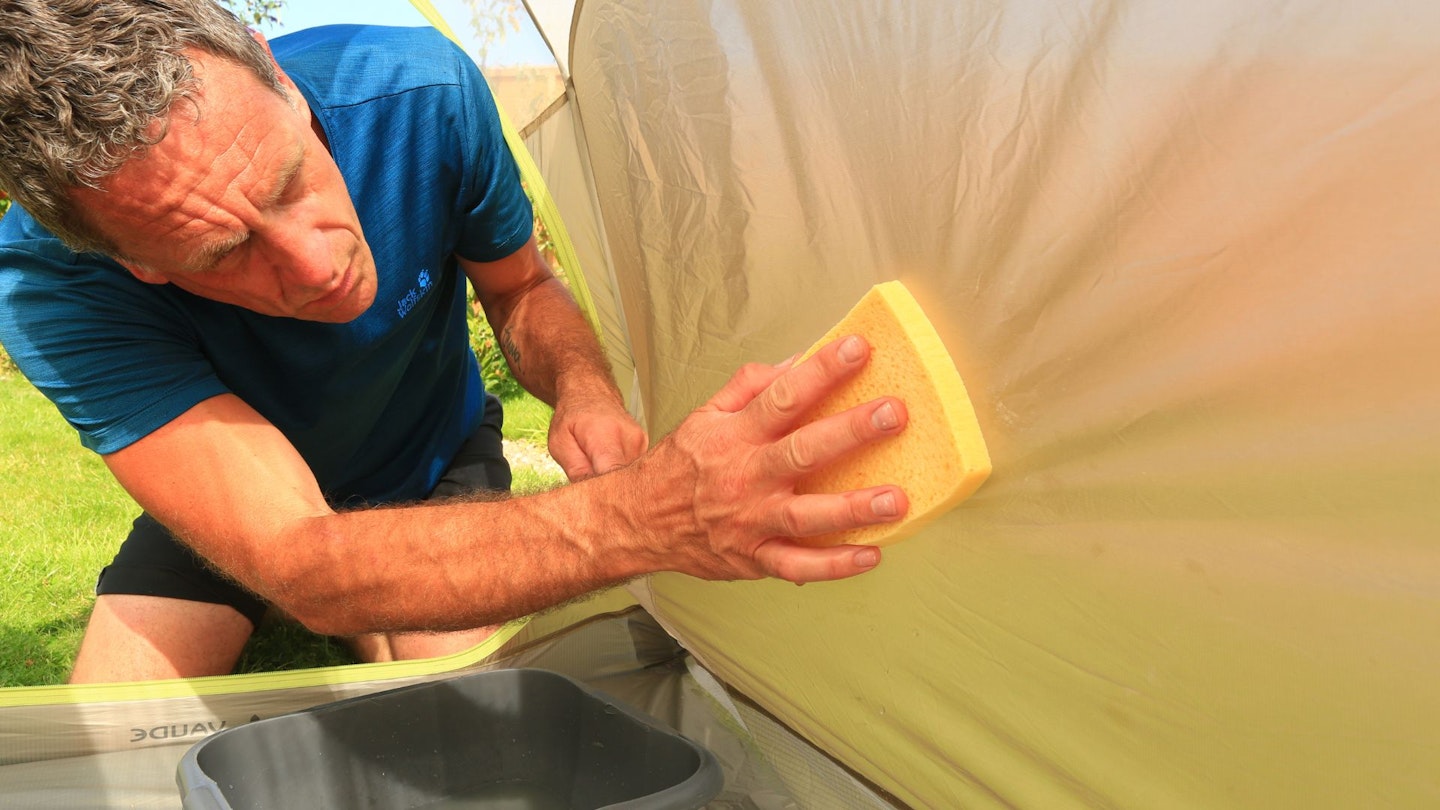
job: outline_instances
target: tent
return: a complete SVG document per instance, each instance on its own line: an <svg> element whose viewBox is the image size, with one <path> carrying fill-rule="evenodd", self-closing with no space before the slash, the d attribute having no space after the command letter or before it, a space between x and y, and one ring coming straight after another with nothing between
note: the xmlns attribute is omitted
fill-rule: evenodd
<svg viewBox="0 0 1440 810"><path fill-rule="evenodd" d="M873 283L899 278L917 295L967 380L996 470L969 502L892 550L878 570L850 581L798 588L778 582L716 584L661 574L633 584L639 610L559 628L460 667L561 654L567 640L653 617L685 651L680 692L702 688L742 750L785 786L772 805L747 794L753 807L1436 807L1440 797L1440 349L1440 160L1440 6L1415 0L1172 3L1161 0L913 0L909 3L730 0L527 2L565 80L563 97L517 128L565 228L588 304L633 407L656 436L672 428L745 361L780 359L810 344ZM98 759L153 751L163 778L183 745L128 749L124 733L90 734L74 716L92 700L57 687L42 700L0 696L0 785L49 767L124 793ZM565 664L603 679L607 649L646 661L630 630L618 646L594 645ZM201 685L185 710L217 701ZM154 701L110 701L128 713Z"/></svg>

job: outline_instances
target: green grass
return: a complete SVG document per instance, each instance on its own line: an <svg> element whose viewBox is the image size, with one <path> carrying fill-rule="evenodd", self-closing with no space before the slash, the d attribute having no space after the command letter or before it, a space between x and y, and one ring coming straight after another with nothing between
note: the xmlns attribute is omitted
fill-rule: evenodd
<svg viewBox="0 0 1440 810"><path fill-rule="evenodd" d="M526 442L539 448L546 448L549 424L553 411L548 405L524 393L503 402L505 407L504 434L507 439ZM549 470L518 464L512 458L512 491L518 495L531 494L552 489L567 482L565 476Z"/></svg>
<svg viewBox="0 0 1440 810"><path fill-rule="evenodd" d="M138 512L130 499L111 477L98 457L84 448L50 403L16 374L0 375L0 503L0 537L6 552L0 592L0 682L8 686L62 682L67 674L92 604L94 580Z"/></svg>
<svg viewBox="0 0 1440 810"><path fill-rule="evenodd" d="M504 401L504 434L507 439L526 441L543 447L546 443L549 426L553 410L543 402L528 395L524 394Z"/></svg>
<svg viewBox="0 0 1440 810"><path fill-rule="evenodd" d="M99 457L81 446L76 435L51 405L18 374L0 371L0 504L0 548L4 549L0 586L0 687L62 683L66 679L93 602L93 586L99 571L111 558L140 510L112 478ZM342 643L313 635L293 624L267 621L248 645L236 671L255 672L329 665L354 661ZM506 402L506 438L543 442L549 419L549 408L525 396ZM548 488L562 482L516 467L517 492Z"/></svg>

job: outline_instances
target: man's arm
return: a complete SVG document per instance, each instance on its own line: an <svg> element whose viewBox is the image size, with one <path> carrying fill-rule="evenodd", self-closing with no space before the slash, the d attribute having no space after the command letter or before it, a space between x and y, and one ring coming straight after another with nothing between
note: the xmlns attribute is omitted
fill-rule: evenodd
<svg viewBox="0 0 1440 810"><path fill-rule="evenodd" d="M528 391L555 408L550 427L549 451L573 482L626 465L645 451L649 439L627 412L608 363L596 337L563 284L555 277L539 252L533 236L519 251L499 261L483 263L457 259L474 287L502 351L517 381Z"/></svg>
<svg viewBox="0 0 1440 810"><path fill-rule="evenodd" d="M860 370L870 351L861 339L836 341L799 367L749 365L653 450L622 469L540 495L497 501L453 502L339 512L330 510L306 464L280 432L232 394L210 398L135 444L106 457L110 469L138 503L219 568L319 633L342 635L381 631L461 629L508 620L644 573L671 569L711 580L776 576L798 582L840 578L864 572L879 560L879 549L844 546L810 549L791 540L900 518L908 506L903 492L890 485L836 495L796 495L794 485L806 473L860 447L899 433L907 418L902 403L889 398L795 429L807 409Z"/></svg>

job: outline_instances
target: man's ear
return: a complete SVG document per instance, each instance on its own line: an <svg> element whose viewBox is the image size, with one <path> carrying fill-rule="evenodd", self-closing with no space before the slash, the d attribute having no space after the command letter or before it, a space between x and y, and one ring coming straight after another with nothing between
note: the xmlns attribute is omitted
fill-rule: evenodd
<svg viewBox="0 0 1440 810"><path fill-rule="evenodd" d="M298 92L293 83L286 74L275 59L267 40L261 32L253 28L248 30L253 38L263 47L272 64L278 78L282 84L293 91Z"/></svg>
<svg viewBox="0 0 1440 810"><path fill-rule="evenodd" d="M266 51L268 55L270 52L270 48L267 40L263 34L258 30L253 28L247 29L254 40L255 39ZM273 54L270 55L273 61Z"/></svg>
<svg viewBox="0 0 1440 810"><path fill-rule="evenodd" d="M296 105L307 106L299 89L276 61L266 39L262 33L253 28L249 30L251 35L265 50L269 57L279 82L292 97L292 106Z"/></svg>
<svg viewBox="0 0 1440 810"><path fill-rule="evenodd" d="M167 278L163 275L139 265L130 263L116 258L116 262L126 269L133 276L142 282L157 285L161 285L169 283Z"/></svg>

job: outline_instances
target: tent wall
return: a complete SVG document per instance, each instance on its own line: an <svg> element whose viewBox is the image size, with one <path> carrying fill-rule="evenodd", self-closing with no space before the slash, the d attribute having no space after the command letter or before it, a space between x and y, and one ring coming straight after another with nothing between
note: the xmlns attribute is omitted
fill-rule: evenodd
<svg viewBox="0 0 1440 810"><path fill-rule="evenodd" d="M1440 209L1440 6L1422 2L1001 2L820 3L749 0L587 0L577 13L570 71L645 409L658 437L749 360L777 360L809 345L874 282L901 278L929 312L967 381L990 444L996 472L977 496L856 580L799 588L776 582L717 584L659 575L646 584L653 612L720 677L901 800L922 807L1419 807L1440 803L1440 647L1440 373L1440 242L1433 238Z"/></svg>
<svg viewBox="0 0 1440 810"><path fill-rule="evenodd" d="M643 406L638 395L635 367L631 353L624 310L619 297L593 187L582 133L575 118L575 106L567 101L549 111L542 119L527 126L524 146L533 157L551 194L578 261L578 267L564 268L569 275L580 274L589 291L590 314L598 331L613 372L628 403L637 415L643 415Z"/></svg>

